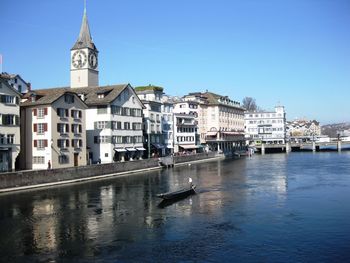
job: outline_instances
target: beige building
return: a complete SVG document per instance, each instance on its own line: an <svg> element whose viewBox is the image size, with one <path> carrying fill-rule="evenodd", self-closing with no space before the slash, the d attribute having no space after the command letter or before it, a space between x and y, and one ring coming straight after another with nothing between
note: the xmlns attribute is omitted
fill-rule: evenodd
<svg viewBox="0 0 350 263"><path fill-rule="evenodd" d="M20 151L20 134L19 109L20 93L10 86L6 80L0 77L0 172L15 170L15 165L16 159Z"/></svg>
<svg viewBox="0 0 350 263"><path fill-rule="evenodd" d="M85 165L87 164L86 143L85 112L87 105L73 92L68 88L59 88L57 89L36 90L25 94L25 99L21 104L21 144L20 165L21 169L45 169L49 166L52 168L60 168Z"/></svg>
<svg viewBox="0 0 350 263"><path fill-rule="evenodd" d="M202 93L198 92L199 93L191 93L183 97L187 101L194 101L198 103L198 109L193 109L192 111L195 116L199 116L195 118L198 122L198 131L201 144L204 145L211 150L216 151L230 152L234 149L244 146L244 108L239 104L241 103L232 100L228 97L209 92Z"/></svg>

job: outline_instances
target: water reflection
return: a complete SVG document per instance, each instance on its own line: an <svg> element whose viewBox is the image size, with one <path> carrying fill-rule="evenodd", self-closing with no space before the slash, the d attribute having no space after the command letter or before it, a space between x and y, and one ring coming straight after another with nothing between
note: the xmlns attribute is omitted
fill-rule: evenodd
<svg viewBox="0 0 350 263"><path fill-rule="evenodd" d="M349 209L337 205L350 198L349 191L345 191L350 185L349 155L294 155L276 154L277 155L255 156L251 159L221 160L183 166L124 177L28 192L0 195L0 250L2 260L54 262L58 260L71 261L93 261L97 259L113 262L117 259L124 261L151 261L151 259L167 260L171 254L173 261L182 260L184 255L195 261L203 261L209 257L220 258L223 253L230 258L231 253L242 259L246 251L263 251L264 242L268 242L272 248L280 247L279 256L290 251L287 243L278 240L278 236L289 236L289 240L294 240L298 245L303 244L302 231L316 229L312 221L314 215L322 224L317 229L335 221L332 215L337 214L336 221L341 222L342 229L337 230L337 223L329 227L342 242L350 242L349 238L341 233L350 229L349 223L341 219L350 217ZM188 177L192 178L197 187L197 194L159 208L160 201L155 195L159 193L176 190L188 184ZM311 214L312 206L307 201L312 197L317 197L317 202L323 199L321 211ZM337 166L337 177L331 174ZM199 244L202 250L200 254L196 254ZM332 197L332 202L326 199L327 194ZM328 221L320 221L319 218L327 218ZM342 161L337 160L341 156Z"/></svg>

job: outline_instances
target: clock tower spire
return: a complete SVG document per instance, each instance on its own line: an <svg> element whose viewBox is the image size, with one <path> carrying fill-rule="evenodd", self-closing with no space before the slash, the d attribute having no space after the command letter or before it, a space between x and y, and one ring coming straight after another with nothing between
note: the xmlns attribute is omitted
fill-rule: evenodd
<svg viewBox="0 0 350 263"><path fill-rule="evenodd" d="M98 86L98 51L92 39L88 22L86 11L86 1L84 1L84 13L81 26L79 35L77 40L71 50L71 88L84 87L94 86Z"/></svg>

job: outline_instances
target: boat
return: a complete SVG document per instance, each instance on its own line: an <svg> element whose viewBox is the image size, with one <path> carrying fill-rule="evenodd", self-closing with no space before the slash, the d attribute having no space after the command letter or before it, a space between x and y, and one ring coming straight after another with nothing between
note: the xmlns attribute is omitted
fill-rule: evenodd
<svg viewBox="0 0 350 263"><path fill-rule="evenodd" d="M165 193L157 194L157 197L161 198L164 200L171 200L184 198L190 195L195 194L195 190L196 186L194 185L189 186L191 187L181 189L176 191L170 192Z"/></svg>

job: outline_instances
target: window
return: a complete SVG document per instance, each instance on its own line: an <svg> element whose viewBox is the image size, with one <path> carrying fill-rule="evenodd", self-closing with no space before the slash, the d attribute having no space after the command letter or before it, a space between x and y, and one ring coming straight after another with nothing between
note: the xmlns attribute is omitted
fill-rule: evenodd
<svg viewBox="0 0 350 263"><path fill-rule="evenodd" d="M68 117L68 109L61 108L57 108L57 114L60 118L64 118Z"/></svg>
<svg viewBox="0 0 350 263"><path fill-rule="evenodd" d="M42 150L45 149L45 141L47 140L37 140L37 148L38 150Z"/></svg>
<svg viewBox="0 0 350 263"><path fill-rule="evenodd" d="M2 124L5 125L19 125L19 116L11 114L3 114L2 117Z"/></svg>
<svg viewBox="0 0 350 263"><path fill-rule="evenodd" d="M120 129L118 130L122 129L122 122L118 121L116 123L116 129Z"/></svg>
<svg viewBox="0 0 350 263"><path fill-rule="evenodd" d="M67 155L60 155L59 154L58 159L59 164L65 164L69 163L69 156Z"/></svg>
<svg viewBox="0 0 350 263"><path fill-rule="evenodd" d="M0 134L0 144L6 144L6 139L4 134Z"/></svg>
<svg viewBox="0 0 350 263"><path fill-rule="evenodd" d="M98 129L102 129L107 128L107 121L98 121L96 124L96 128Z"/></svg>
<svg viewBox="0 0 350 263"><path fill-rule="evenodd" d="M123 136L113 136L112 139L112 143L115 144L121 144L123 140L122 137Z"/></svg>
<svg viewBox="0 0 350 263"><path fill-rule="evenodd" d="M78 110L72 110L71 113L71 117L73 117L75 119L80 119L82 116L82 111Z"/></svg>
<svg viewBox="0 0 350 263"><path fill-rule="evenodd" d="M108 136L94 136L94 143L97 144L107 143L111 142L111 140L112 138Z"/></svg>
<svg viewBox="0 0 350 263"><path fill-rule="evenodd" d="M82 148L83 144L81 139L72 139L72 147L77 148Z"/></svg>
<svg viewBox="0 0 350 263"><path fill-rule="evenodd" d="M142 143L142 136L134 136L134 143Z"/></svg>
<svg viewBox="0 0 350 263"><path fill-rule="evenodd" d="M45 114L45 108L38 108L37 113L37 118L44 118Z"/></svg>
<svg viewBox="0 0 350 263"><path fill-rule="evenodd" d="M45 162L45 157L43 156L33 156L33 164L44 164Z"/></svg>
<svg viewBox="0 0 350 263"><path fill-rule="evenodd" d="M8 134L7 136L7 140L8 144L14 144L14 134Z"/></svg>
<svg viewBox="0 0 350 263"><path fill-rule="evenodd" d="M45 123L40 123L38 124L37 125L37 133L40 134L44 134L45 130Z"/></svg>
<svg viewBox="0 0 350 263"><path fill-rule="evenodd" d="M13 96L5 95L1 95L1 102L7 104L15 104L15 97Z"/></svg>
<svg viewBox="0 0 350 263"><path fill-rule="evenodd" d="M97 106L97 114L103 114L107 113L107 106L103 105L104 106Z"/></svg>
<svg viewBox="0 0 350 263"><path fill-rule="evenodd" d="M57 142L57 147L60 148L65 148L69 147L69 140L67 139L58 139Z"/></svg>
<svg viewBox="0 0 350 263"><path fill-rule="evenodd" d="M140 109L134 109L134 116L137 117L141 117L142 115L142 110Z"/></svg>
<svg viewBox="0 0 350 263"><path fill-rule="evenodd" d="M62 134L69 132L69 125L67 124L62 123L58 123L57 126L57 132L61 133Z"/></svg>
<svg viewBox="0 0 350 263"><path fill-rule="evenodd" d="M123 139L123 143L132 143L132 137L130 136L124 136Z"/></svg>
<svg viewBox="0 0 350 263"><path fill-rule="evenodd" d="M126 130L130 130L130 123L128 122L124 122L124 129Z"/></svg>
<svg viewBox="0 0 350 263"><path fill-rule="evenodd" d="M122 108L118 106L112 105L111 108L111 113L114 114L118 115L122 115Z"/></svg>
<svg viewBox="0 0 350 263"><path fill-rule="evenodd" d="M130 116L130 108L123 108L123 112L124 114L122 115L129 116Z"/></svg>
<svg viewBox="0 0 350 263"><path fill-rule="evenodd" d="M74 103L74 95L69 94L65 94L64 97L65 102L69 104Z"/></svg>
<svg viewBox="0 0 350 263"><path fill-rule="evenodd" d="M142 128L142 123L133 123L132 126L133 126L133 130L141 130Z"/></svg>

